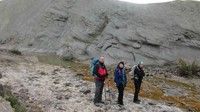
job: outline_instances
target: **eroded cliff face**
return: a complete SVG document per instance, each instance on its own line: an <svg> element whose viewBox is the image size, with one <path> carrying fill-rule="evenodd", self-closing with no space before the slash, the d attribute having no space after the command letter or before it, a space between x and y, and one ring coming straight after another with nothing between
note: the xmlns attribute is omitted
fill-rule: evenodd
<svg viewBox="0 0 200 112"><path fill-rule="evenodd" d="M67 57L73 57L84 60L96 55L104 54L109 64L114 63L119 60L124 60L128 61L132 64L142 59L147 64L161 64L167 62L176 60L178 58L186 58L190 60L198 59L200 52L200 2L174 2L158 4L139 5L121 2L114 0L6 0L1 2L0 7L1 12L0 15L0 38L1 48L11 49L15 48L24 51L44 52L55 53Z"/></svg>

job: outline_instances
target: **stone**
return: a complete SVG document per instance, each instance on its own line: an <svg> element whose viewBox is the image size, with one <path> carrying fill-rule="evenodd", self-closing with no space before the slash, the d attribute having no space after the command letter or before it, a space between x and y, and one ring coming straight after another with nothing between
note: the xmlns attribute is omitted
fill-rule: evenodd
<svg viewBox="0 0 200 112"><path fill-rule="evenodd" d="M4 88L2 84L0 84L0 96L2 96L3 98L4 94Z"/></svg>
<svg viewBox="0 0 200 112"><path fill-rule="evenodd" d="M58 95L57 94L56 99L61 100L63 99L63 96L62 95Z"/></svg>
<svg viewBox="0 0 200 112"><path fill-rule="evenodd" d="M60 84L59 79L57 79L52 83L57 84L59 84L59 82Z"/></svg>
<svg viewBox="0 0 200 112"><path fill-rule="evenodd" d="M40 75L43 75L44 76L49 74L43 71L40 71Z"/></svg>
<svg viewBox="0 0 200 112"><path fill-rule="evenodd" d="M154 104L156 103L151 102L147 103L152 106L157 104Z"/></svg>
<svg viewBox="0 0 200 112"><path fill-rule="evenodd" d="M67 94L66 96L65 94L65 98L66 100L70 99L71 96Z"/></svg>
<svg viewBox="0 0 200 112"><path fill-rule="evenodd" d="M0 72L0 79L3 77L2 72Z"/></svg>
<svg viewBox="0 0 200 112"><path fill-rule="evenodd" d="M71 86L73 84L71 83L67 82L63 85L65 85L65 87Z"/></svg>
<svg viewBox="0 0 200 112"><path fill-rule="evenodd" d="M91 90L87 90L82 93L86 95L92 92L91 91Z"/></svg>
<svg viewBox="0 0 200 112"><path fill-rule="evenodd" d="M60 68L56 68L52 71L54 72L58 72L61 71Z"/></svg>
<svg viewBox="0 0 200 112"><path fill-rule="evenodd" d="M26 101L30 99L29 93L27 92L29 92L28 89L20 89L18 94L15 96L17 96Z"/></svg>
<svg viewBox="0 0 200 112"><path fill-rule="evenodd" d="M200 72L197 73L198 77L200 77Z"/></svg>
<svg viewBox="0 0 200 112"><path fill-rule="evenodd" d="M86 95L92 92L90 91L92 90L90 90L86 88L83 88L79 91Z"/></svg>
<svg viewBox="0 0 200 112"><path fill-rule="evenodd" d="M77 73L76 76L81 77L85 76L81 73Z"/></svg>

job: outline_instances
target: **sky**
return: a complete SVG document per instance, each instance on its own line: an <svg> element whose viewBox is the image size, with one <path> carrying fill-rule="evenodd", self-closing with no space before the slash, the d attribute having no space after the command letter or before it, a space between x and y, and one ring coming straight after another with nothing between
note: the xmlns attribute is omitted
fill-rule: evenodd
<svg viewBox="0 0 200 112"><path fill-rule="evenodd" d="M141 4L155 3L160 3L165 2L176 1L174 0L117 0L119 1L132 3ZM200 1L200 0L193 0L196 1ZM181 0L183 1L185 0Z"/></svg>

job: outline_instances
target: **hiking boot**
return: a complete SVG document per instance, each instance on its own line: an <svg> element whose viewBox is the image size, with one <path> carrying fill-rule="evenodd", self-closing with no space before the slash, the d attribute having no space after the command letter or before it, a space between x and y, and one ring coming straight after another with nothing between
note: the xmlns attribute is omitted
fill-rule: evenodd
<svg viewBox="0 0 200 112"><path fill-rule="evenodd" d="M99 108L103 107L103 104L101 103L95 103L93 104L97 107L101 107Z"/></svg>
<svg viewBox="0 0 200 112"><path fill-rule="evenodd" d="M98 103L105 104L105 102L101 101Z"/></svg>
<svg viewBox="0 0 200 112"><path fill-rule="evenodd" d="M133 102L137 104L140 104L141 101L139 100L134 100Z"/></svg>
<svg viewBox="0 0 200 112"><path fill-rule="evenodd" d="M100 103L95 103L93 104L97 107L100 107L101 106Z"/></svg>
<svg viewBox="0 0 200 112"><path fill-rule="evenodd" d="M137 99L133 99L133 103L134 102L140 101L139 102L142 100Z"/></svg>
<svg viewBox="0 0 200 112"><path fill-rule="evenodd" d="M120 112L126 110L126 109L123 105L119 105L119 110Z"/></svg>
<svg viewBox="0 0 200 112"><path fill-rule="evenodd" d="M121 103L118 103L118 105L123 106L125 104Z"/></svg>
<svg viewBox="0 0 200 112"><path fill-rule="evenodd" d="M125 103L121 102L118 101L117 103L122 106L125 105L123 104Z"/></svg>

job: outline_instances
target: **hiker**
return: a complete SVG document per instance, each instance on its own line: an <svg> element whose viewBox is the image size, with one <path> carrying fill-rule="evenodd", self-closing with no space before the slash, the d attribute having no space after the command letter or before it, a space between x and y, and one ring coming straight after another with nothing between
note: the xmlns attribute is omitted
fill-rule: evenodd
<svg viewBox="0 0 200 112"><path fill-rule="evenodd" d="M133 102L136 103L140 103L140 100L138 98L138 94L139 94L142 81L142 80L145 75L144 70L143 71L144 66L143 62L139 62L139 64L138 65L133 67L132 70L133 79L132 77L133 81L134 79L135 90Z"/></svg>
<svg viewBox="0 0 200 112"><path fill-rule="evenodd" d="M120 105L124 105L123 101L124 89L126 87L127 79L125 71L125 67L124 62L119 62L115 70L114 75L114 81L116 84L118 91L118 104Z"/></svg>
<svg viewBox="0 0 200 112"><path fill-rule="evenodd" d="M96 105L98 103L105 103L102 101L102 97L104 84L105 79L108 75L108 73L106 67L104 63L104 59L105 60L103 56L102 55L99 59L99 62L95 65L93 73L95 77L94 76L95 81L95 85L96 87L95 91L94 104Z"/></svg>

